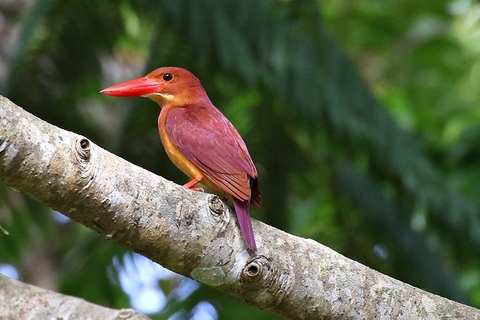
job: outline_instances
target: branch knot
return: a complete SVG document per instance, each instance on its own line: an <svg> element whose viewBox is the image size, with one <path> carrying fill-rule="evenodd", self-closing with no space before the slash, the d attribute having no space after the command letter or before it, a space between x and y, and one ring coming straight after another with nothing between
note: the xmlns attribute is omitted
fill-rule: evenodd
<svg viewBox="0 0 480 320"><path fill-rule="evenodd" d="M90 177L87 187L93 180L95 174L94 169L92 163L92 145L90 141L86 138L79 135L76 139L75 146L73 152L74 162L78 164L78 172L81 178L85 179Z"/></svg>
<svg viewBox="0 0 480 320"><path fill-rule="evenodd" d="M247 298L247 300L251 299L257 301L262 300L262 308L271 308L276 306L281 303L285 296L289 292L293 282L294 276L289 270L279 270L277 264L269 258L262 255L256 255L248 260L241 275L241 281L243 285L243 292Z"/></svg>
<svg viewBox="0 0 480 320"><path fill-rule="evenodd" d="M218 196L214 195L210 195L208 200L209 206L210 211L215 214L218 215L222 215L225 211L225 206L223 202Z"/></svg>
<svg viewBox="0 0 480 320"><path fill-rule="evenodd" d="M88 161L90 158L90 141L87 139L83 137L78 137L76 143L76 152L80 159L84 161Z"/></svg>

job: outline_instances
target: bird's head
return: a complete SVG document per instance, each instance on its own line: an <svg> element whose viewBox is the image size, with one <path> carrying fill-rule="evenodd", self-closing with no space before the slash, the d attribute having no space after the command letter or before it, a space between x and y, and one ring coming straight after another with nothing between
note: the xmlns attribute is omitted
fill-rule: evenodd
<svg viewBox="0 0 480 320"><path fill-rule="evenodd" d="M176 67L163 67L155 70L143 77L131 80L104 89L100 92L106 95L120 97L147 97L157 102L160 106L164 106L168 104L181 105L198 102L205 99L209 101L208 97L199 80L192 73L185 69Z"/></svg>

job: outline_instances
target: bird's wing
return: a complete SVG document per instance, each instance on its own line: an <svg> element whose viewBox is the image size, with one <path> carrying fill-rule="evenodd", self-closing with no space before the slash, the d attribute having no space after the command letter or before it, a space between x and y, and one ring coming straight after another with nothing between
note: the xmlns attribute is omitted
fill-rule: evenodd
<svg viewBox="0 0 480 320"><path fill-rule="evenodd" d="M222 190L240 200L247 201L251 198L250 178L257 178L257 172L246 146L238 132L227 118L213 106L190 105L171 109L166 119L166 131L172 142L180 151L183 155L202 171L206 178L222 189Z"/></svg>

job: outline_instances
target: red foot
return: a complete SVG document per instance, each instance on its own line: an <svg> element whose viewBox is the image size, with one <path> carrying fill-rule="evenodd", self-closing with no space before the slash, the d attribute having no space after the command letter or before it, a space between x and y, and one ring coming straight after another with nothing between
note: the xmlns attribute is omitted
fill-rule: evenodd
<svg viewBox="0 0 480 320"><path fill-rule="evenodd" d="M201 180L196 179L192 179L192 180L183 185L186 188L195 191L204 192L204 190L203 188L195 187L193 186L195 185L201 181Z"/></svg>

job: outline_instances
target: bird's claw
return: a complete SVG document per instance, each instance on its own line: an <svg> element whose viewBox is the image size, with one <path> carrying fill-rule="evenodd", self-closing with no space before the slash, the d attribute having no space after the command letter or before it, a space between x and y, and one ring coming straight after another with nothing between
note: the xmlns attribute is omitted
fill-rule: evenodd
<svg viewBox="0 0 480 320"><path fill-rule="evenodd" d="M194 187L196 184L200 182L200 180L196 179L194 179L183 185L186 188L195 191L204 192L204 189L199 187Z"/></svg>

